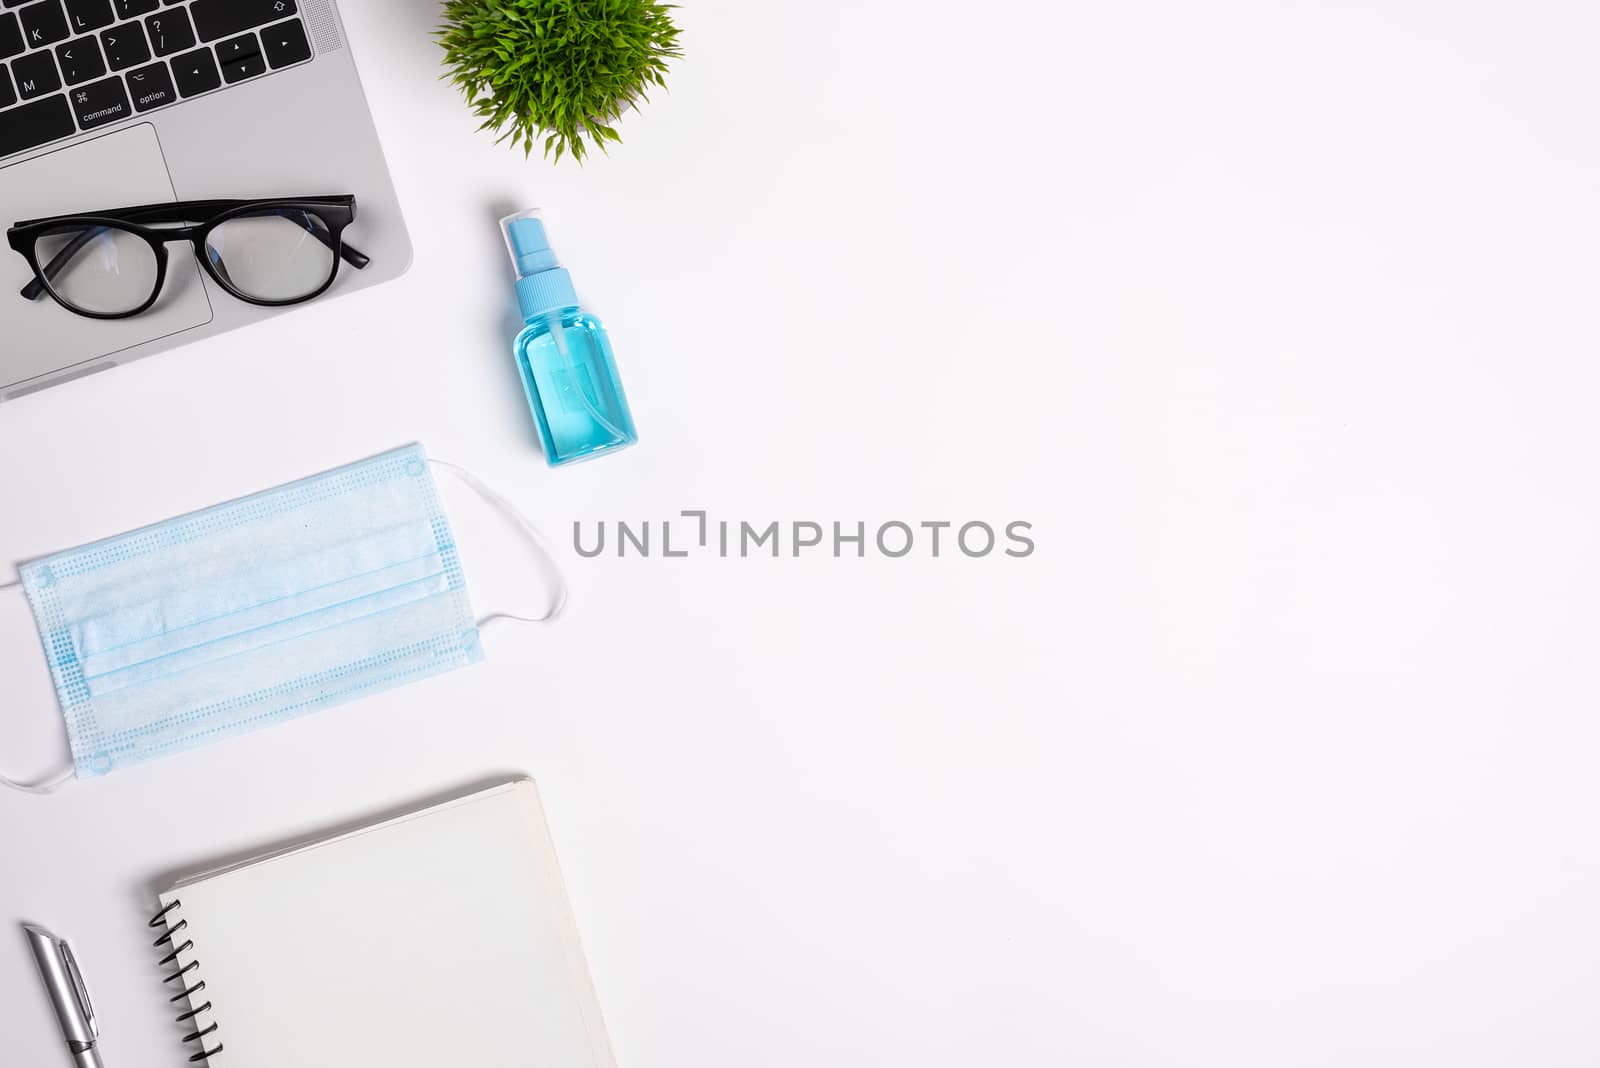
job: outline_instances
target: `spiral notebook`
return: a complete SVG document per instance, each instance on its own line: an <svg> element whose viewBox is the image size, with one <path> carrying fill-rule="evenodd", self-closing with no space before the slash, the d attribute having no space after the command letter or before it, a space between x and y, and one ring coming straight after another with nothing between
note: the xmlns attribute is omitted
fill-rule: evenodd
<svg viewBox="0 0 1600 1068"><path fill-rule="evenodd" d="M614 1062L534 783L521 779L344 833L195 874L159 895L163 908L154 920L174 1001L189 1059L227 1068L441 1068L614 1068Z"/></svg>

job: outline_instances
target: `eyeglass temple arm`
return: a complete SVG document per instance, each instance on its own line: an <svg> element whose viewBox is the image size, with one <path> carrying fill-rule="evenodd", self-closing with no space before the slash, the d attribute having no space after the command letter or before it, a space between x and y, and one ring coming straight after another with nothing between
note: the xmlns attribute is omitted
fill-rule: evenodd
<svg viewBox="0 0 1600 1068"><path fill-rule="evenodd" d="M52 281L104 227L82 230L42 268L43 277ZM149 222L172 221L184 221L184 216L199 213L195 210L206 208L206 203L186 206L187 210L173 212L169 206L155 206L149 209L122 213L132 222L135 216ZM356 269L365 269L370 263L370 258L349 244L340 244L339 249L340 257ZM38 300L45 292L44 280L36 276L21 291L21 296L28 301ZM326 231L308 231L330 250L334 248L334 237ZM178 218L149 218L152 214L160 217L165 212Z"/></svg>

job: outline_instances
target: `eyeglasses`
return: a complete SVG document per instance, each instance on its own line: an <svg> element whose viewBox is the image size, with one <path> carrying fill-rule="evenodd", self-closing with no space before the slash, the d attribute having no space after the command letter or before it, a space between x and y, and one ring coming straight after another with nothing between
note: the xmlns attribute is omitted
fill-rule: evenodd
<svg viewBox="0 0 1600 1068"><path fill-rule="evenodd" d="M357 216L354 196L253 200L211 200L141 206L100 213L67 215L18 223L6 232L10 246L27 260L36 277L20 294L32 302L47 293L66 310L95 319L127 319L148 310L159 298L167 273L169 241L189 241L203 268L217 284L239 300L273 308L309 301L327 291L337 276L340 259L361 270L370 262L367 256L343 243L342 234Z"/></svg>

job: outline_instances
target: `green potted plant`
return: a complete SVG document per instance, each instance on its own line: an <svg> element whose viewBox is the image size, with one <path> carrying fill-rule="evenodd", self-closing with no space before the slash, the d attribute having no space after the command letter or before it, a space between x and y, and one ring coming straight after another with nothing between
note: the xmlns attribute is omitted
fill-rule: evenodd
<svg viewBox="0 0 1600 1068"><path fill-rule="evenodd" d="M447 0L437 35L444 50L448 79L460 88L485 128L529 153L542 141L544 155L558 160L566 153L581 162L591 147L621 140L615 125L625 110L646 99L650 87L664 87L668 61L681 55L671 5L647 0Z"/></svg>

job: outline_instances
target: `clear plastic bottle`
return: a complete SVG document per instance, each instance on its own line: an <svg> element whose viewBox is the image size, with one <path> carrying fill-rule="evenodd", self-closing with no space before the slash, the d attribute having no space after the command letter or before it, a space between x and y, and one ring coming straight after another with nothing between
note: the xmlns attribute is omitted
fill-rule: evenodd
<svg viewBox="0 0 1600 1068"><path fill-rule="evenodd" d="M608 338L600 321L580 309L568 271L560 267L551 249L540 214L535 209L502 219L502 226L517 273L517 295L526 324L514 343L514 354L548 462L554 466L596 456L636 443L637 435L617 371Z"/></svg>

